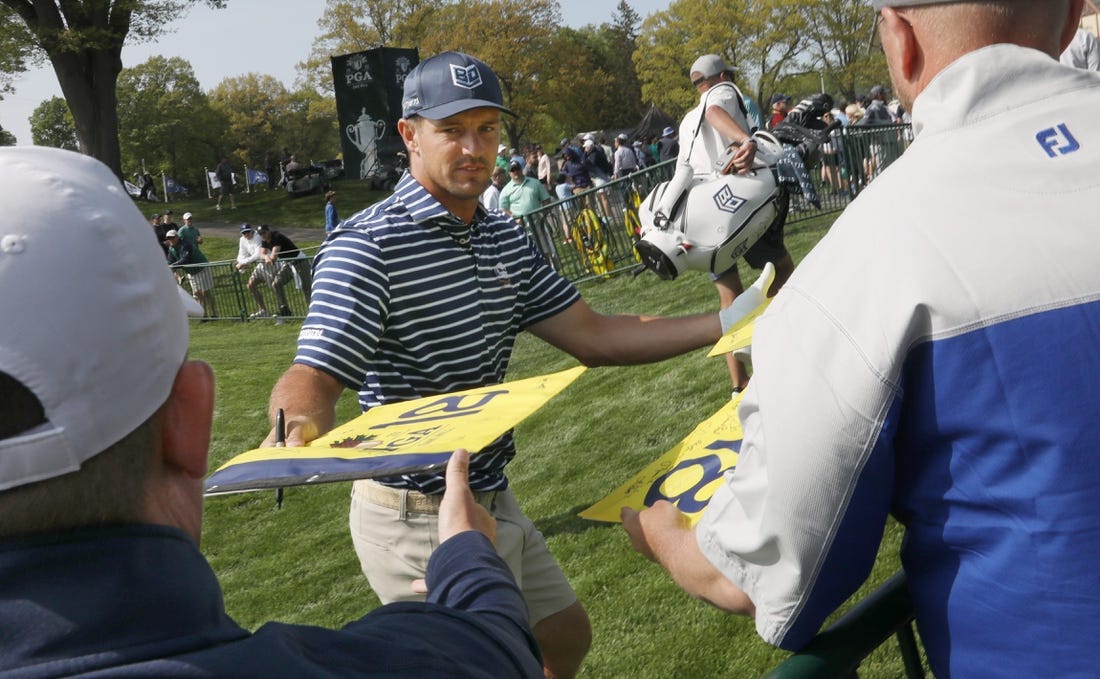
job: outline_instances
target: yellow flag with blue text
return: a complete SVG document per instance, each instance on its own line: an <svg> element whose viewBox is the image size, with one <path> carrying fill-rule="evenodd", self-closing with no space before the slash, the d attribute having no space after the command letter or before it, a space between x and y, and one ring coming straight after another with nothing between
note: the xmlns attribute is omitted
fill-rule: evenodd
<svg viewBox="0 0 1100 679"><path fill-rule="evenodd" d="M724 473L735 468L743 435L737 411L742 398L740 394L708 419L699 424L692 432L673 448L606 497L579 514L582 518L599 521L619 522L621 507L640 510L662 500L671 502L687 515L693 525L700 519L703 511L722 480Z"/></svg>
<svg viewBox="0 0 1100 679"><path fill-rule="evenodd" d="M375 407L358 417L302 447L273 447L256 449L237 455L206 479L205 490L207 495L386 476L443 468L454 449L465 448L474 455L537 410L581 375L586 368L578 367L548 375Z"/></svg>

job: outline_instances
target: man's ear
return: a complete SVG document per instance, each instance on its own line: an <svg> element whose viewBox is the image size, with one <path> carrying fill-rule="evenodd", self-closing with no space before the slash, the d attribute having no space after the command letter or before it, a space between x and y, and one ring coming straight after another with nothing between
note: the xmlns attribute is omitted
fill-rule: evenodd
<svg viewBox="0 0 1100 679"><path fill-rule="evenodd" d="M214 405L214 375L209 365L204 362L188 360L179 369L169 397L163 409L160 434L161 452L165 464L182 470L187 476L197 479L206 476Z"/></svg>
<svg viewBox="0 0 1100 679"><path fill-rule="evenodd" d="M402 118L398 120L397 127L399 133L406 147L410 154L418 152L418 145L416 141L416 129L414 124L406 118Z"/></svg>
<svg viewBox="0 0 1100 679"><path fill-rule="evenodd" d="M884 51L890 61L891 57L896 67L894 73L909 81L916 80L919 76L919 70L921 65L919 48L913 26L904 16L891 7L884 7L880 12L882 19L880 23L881 37Z"/></svg>

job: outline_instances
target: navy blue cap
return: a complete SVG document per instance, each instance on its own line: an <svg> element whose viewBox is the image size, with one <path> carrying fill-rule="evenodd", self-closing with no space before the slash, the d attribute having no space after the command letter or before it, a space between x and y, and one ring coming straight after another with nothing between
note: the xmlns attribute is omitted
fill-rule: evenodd
<svg viewBox="0 0 1100 679"><path fill-rule="evenodd" d="M513 115L512 111L504 106L499 81L491 69L483 62L469 55L457 52L444 52L419 63L405 78L401 115L406 118L416 115L435 120L446 118L473 108L492 107Z"/></svg>

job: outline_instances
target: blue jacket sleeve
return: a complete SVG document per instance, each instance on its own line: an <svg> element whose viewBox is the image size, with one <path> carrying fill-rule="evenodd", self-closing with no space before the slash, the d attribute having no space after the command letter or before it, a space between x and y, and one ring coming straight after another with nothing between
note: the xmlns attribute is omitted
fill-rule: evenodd
<svg viewBox="0 0 1100 679"><path fill-rule="evenodd" d="M541 663L541 655L529 625L526 607L519 589L506 564L496 552L488 538L476 531L471 530L451 537L432 553L427 569L426 580L429 592L427 602L477 614L498 633L498 639L509 647L526 646Z"/></svg>

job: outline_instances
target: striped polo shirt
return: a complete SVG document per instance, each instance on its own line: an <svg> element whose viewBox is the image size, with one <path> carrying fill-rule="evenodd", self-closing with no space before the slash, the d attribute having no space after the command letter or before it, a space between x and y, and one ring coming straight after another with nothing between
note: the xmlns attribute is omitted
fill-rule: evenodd
<svg viewBox="0 0 1100 679"><path fill-rule="evenodd" d="M314 262L314 280L309 311L300 334L295 362L320 369L357 391L361 408L502 383L517 334L524 328L561 312L581 298L574 287L550 268L529 237L506 214L478 209L473 222L468 225L448 211L409 174L404 175L392 196L350 217L325 241ZM470 483L473 490L498 490L508 487L503 468L516 454L510 431L471 459ZM444 490L444 475L431 473L378 479L387 485L434 493Z"/></svg>

